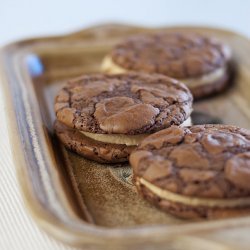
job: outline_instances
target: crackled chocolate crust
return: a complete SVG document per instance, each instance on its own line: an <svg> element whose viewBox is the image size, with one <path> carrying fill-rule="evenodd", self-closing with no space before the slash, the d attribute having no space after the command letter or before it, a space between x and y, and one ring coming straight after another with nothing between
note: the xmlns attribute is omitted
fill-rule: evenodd
<svg viewBox="0 0 250 250"><path fill-rule="evenodd" d="M140 183L139 179L142 178L159 188L187 197L221 199L241 198L250 196L250 131L233 126L225 125L199 125L195 126L182 128L176 126L163 130L148 137L139 145L138 149L131 154L130 160L134 173L138 189L144 196L163 209L182 217L212 217L216 214L225 213L231 214L238 209L239 212L250 208L222 208L194 207L159 198L144 186Z"/></svg>
<svg viewBox="0 0 250 250"><path fill-rule="evenodd" d="M101 74L93 75L86 75L71 81L60 91L55 101L55 109L57 120L72 128L87 132L107 134L134 134L151 133L173 125L179 125L185 121L190 115L192 108L192 95L185 85L176 80L162 75L141 73L137 74L131 73L130 74L110 75Z"/></svg>
<svg viewBox="0 0 250 250"><path fill-rule="evenodd" d="M133 36L120 43L112 50L111 55L112 61L119 66L127 70L134 71L140 71L154 73L159 73L180 79L197 77L211 72L226 65L230 58L230 49L225 45L212 38L206 37L202 35L194 33L152 33L154 34L149 34Z"/></svg>
<svg viewBox="0 0 250 250"><path fill-rule="evenodd" d="M94 160L101 163L115 163L128 161L129 154L135 149L135 146L129 146L117 144L113 144L105 143L97 141L85 136L77 130L68 127L62 123L57 120L54 125L55 131L57 136L64 145L69 149L89 159Z"/></svg>

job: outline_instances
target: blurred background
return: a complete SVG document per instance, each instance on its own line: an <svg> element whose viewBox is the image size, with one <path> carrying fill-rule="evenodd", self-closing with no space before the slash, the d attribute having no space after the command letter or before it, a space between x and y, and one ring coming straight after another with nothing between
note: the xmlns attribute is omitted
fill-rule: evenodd
<svg viewBox="0 0 250 250"><path fill-rule="evenodd" d="M250 37L250 0L211 0L207 1L195 0L148 0L138 1L134 0L118 1L113 1L109 0L103 1L99 0L72 0L68 1L58 0L44 0L40 1L34 0L0 0L0 46L9 42L29 37L60 34L78 30L88 26L102 23L113 22L125 23L149 26L178 25L184 24L187 25L206 25L220 27L236 31Z"/></svg>

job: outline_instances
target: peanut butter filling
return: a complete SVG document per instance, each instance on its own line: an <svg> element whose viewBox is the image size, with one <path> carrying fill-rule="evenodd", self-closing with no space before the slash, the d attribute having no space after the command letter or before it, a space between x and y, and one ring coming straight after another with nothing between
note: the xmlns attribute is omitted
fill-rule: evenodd
<svg viewBox="0 0 250 250"><path fill-rule="evenodd" d="M133 135L115 134L99 134L81 131L80 130L81 133L90 138L100 142L116 144L124 144L128 146L133 146L137 145L145 138L150 134ZM190 117L180 125L181 127L184 126L188 126L192 125L192 122Z"/></svg>
<svg viewBox="0 0 250 250"><path fill-rule="evenodd" d="M137 145L149 134L133 135L114 134L98 134L86 132L81 131L81 133L82 133L86 136L97 141L108 143L117 144L124 144L128 146L132 146Z"/></svg>
<svg viewBox="0 0 250 250"><path fill-rule="evenodd" d="M114 74L118 74L127 72L127 70L121 67L114 63L111 57L110 56L106 56L103 60L101 67L101 71L103 71L105 73Z"/></svg>
<svg viewBox="0 0 250 250"><path fill-rule="evenodd" d="M220 79L226 72L226 67L221 67L207 74L203 75L199 77L191 78L177 79L180 81L184 83L188 86L190 87L194 87L207 84L211 84L216 81ZM118 74L127 72L127 70L115 64L110 56L106 56L104 59L101 67L102 71L111 74Z"/></svg>
<svg viewBox="0 0 250 250"><path fill-rule="evenodd" d="M167 190L164 190L154 185L142 178L138 178L137 181L138 182L143 185L153 193L159 197L168 201L180 203L185 205L197 207L198 206L211 207L238 207L249 206L250 204L250 199L248 198L238 198L220 199L206 198L190 197L174 193Z"/></svg>
<svg viewBox="0 0 250 250"><path fill-rule="evenodd" d="M184 83L189 87L194 87L198 86L212 83L218 80L224 76L226 72L226 68L224 67L223 67L215 70L210 73L204 75L200 77L194 78L183 79L179 79L180 81Z"/></svg>

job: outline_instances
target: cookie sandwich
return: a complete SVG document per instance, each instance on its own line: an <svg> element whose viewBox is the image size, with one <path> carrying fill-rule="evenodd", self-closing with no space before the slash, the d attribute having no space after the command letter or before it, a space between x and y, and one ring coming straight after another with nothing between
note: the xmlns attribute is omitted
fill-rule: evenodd
<svg viewBox="0 0 250 250"><path fill-rule="evenodd" d="M203 97L222 91L228 85L231 73L230 70L231 52L228 46L218 41L214 38L194 33L162 33L143 34L130 37L114 47L110 54L105 57L102 64L102 71L111 74L122 73L130 71L141 71L149 73L160 73L178 79L187 85L196 99Z"/></svg>
<svg viewBox="0 0 250 250"><path fill-rule="evenodd" d="M173 126L149 136L140 143L137 150L132 153L130 157L130 162L133 168L136 185L140 194L146 199L161 209L167 212L182 218L190 219L205 218L220 218L248 214L250 214L250 131L245 129L227 125L198 125L189 127L181 127Z"/></svg>
<svg viewBox="0 0 250 250"><path fill-rule="evenodd" d="M56 115L55 132L62 143L68 148L87 158L104 163L114 163L127 161L130 154L140 142L143 139L150 134L173 125L190 125L190 116L192 109L192 95L186 86L178 81L162 75L141 73L136 74L131 73L129 74L111 75L99 74L82 76L76 79L71 80L58 94L55 100L55 111Z"/></svg>

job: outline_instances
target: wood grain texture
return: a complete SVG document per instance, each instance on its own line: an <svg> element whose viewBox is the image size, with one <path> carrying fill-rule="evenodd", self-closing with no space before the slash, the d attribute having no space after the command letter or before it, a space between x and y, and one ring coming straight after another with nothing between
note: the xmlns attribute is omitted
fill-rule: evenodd
<svg viewBox="0 0 250 250"><path fill-rule="evenodd" d="M143 247L165 249L249 249L250 240L248 236L250 228L250 217L213 221L184 221L163 213L151 206L140 198L135 191L131 181L129 168L124 171L120 165L115 169L110 166L92 163L66 150L58 143L53 134L53 123L54 119L53 104L55 94L68 78L84 73L99 72L102 59L114 44L128 35L140 32L153 32L150 29L117 25L107 25L95 27L76 33L60 37L33 39L10 45L3 49L1 55L1 67L5 89L6 105L8 109L12 148L19 179L27 206L34 217L44 229L65 242L88 249L96 248L117 249L138 249ZM216 36L227 43L232 47L237 73L233 86L224 93L215 97L203 100L195 103L195 110L220 119L225 123L250 128L250 58L250 44L247 39L231 32L207 28L176 28L162 28L167 31L178 30L185 32L190 30Z"/></svg>

